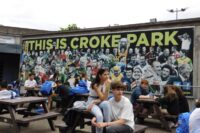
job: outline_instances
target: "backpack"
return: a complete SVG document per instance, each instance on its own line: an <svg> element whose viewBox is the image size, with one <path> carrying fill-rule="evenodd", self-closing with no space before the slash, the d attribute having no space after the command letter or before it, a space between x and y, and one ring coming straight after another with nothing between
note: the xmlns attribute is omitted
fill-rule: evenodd
<svg viewBox="0 0 200 133"><path fill-rule="evenodd" d="M183 113L179 114L178 119L178 127L176 129L176 133L189 133L189 118L191 113L189 112L185 112L187 113Z"/></svg>
<svg viewBox="0 0 200 133"><path fill-rule="evenodd" d="M70 94L68 95L82 94L90 92L89 91L87 87L87 82L84 80L80 80L78 86L70 89Z"/></svg>
<svg viewBox="0 0 200 133"><path fill-rule="evenodd" d="M45 95L49 95L51 93L52 89L52 83L54 82L50 81L45 81L42 85L40 89L41 94Z"/></svg>
<svg viewBox="0 0 200 133"><path fill-rule="evenodd" d="M78 120L78 125L82 125L84 122L84 117L82 117L78 115L81 111L81 109L80 109L71 108L67 110L64 114L64 116L62 120L66 123L65 124L69 126L70 127L74 126L75 123L74 122Z"/></svg>

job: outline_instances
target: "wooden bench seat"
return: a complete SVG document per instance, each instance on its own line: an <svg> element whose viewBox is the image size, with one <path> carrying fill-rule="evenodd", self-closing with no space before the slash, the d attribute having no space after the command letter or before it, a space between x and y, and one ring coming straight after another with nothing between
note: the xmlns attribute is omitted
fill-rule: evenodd
<svg viewBox="0 0 200 133"><path fill-rule="evenodd" d="M49 112L47 113L38 115L22 118L17 120L17 123L28 123L33 121L37 121L38 120L51 118L52 119L56 118L56 117L61 114L54 112Z"/></svg>
<svg viewBox="0 0 200 133"><path fill-rule="evenodd" d="M178 118L178 115L164 115L165 118L169 118L176 119Z"/></svg>
<svg viewBox="0 0 200 133"><path fill-rule="evenodd" d="M27 110L27 108L20 108L22 107L18 108L15 110L17 113L21 113ZM0 115L9 113L9 111L7 110L3 110L0 114Z"/></svg>
<svg viewBox="0 0 200 133"><path fill-rule="evenodd" d="M148 127L144 125L142 125L136 124L135 127L135 129L133 133L145 133L145 131ZM58 123L60 124L55 124L55 127L58 128L60 133L66 133L67 131L68 126L64 123ZM96 133L94 131L93 129L93 133Z"/></svg>
<svg viewBox="0 0 200 133"><path fill-rule="evenodd" d="M148 127L144 125L135 124L135 129L133 133L145 133L145 131Z"/></svg>
<svg viewBox="0 0 200 133"><path fill-rule="evenodd" d="M59 129L59 133L66 133L67 129L67 125L64 123L58 123L60 124L55 124L55 127Z"/></svg>

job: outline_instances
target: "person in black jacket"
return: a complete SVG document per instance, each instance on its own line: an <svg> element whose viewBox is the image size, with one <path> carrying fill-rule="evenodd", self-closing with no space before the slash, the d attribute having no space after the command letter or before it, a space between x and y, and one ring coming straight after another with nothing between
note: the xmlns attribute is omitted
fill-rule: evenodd
<svg viewBox="0 0 200 133"><path fill-rule="evenodd" d="M172 86L173 90L175 90L175 91L177 94L179 101L179 113L182 113L189 112L189 105L187 100L184 94L183 93L183 92L180 88L176 86Z"/></svg>
<svg viewBox="0 0 200 133"><path fill-rule="evenodd" d="M169 86L165 86L164 89L164 97L163 97L157 100L159 101L159 102L162 107L161 112L165 114L176 115L180 114L179 113L179 101L178 96L172 86L171 85Z"/></svg>

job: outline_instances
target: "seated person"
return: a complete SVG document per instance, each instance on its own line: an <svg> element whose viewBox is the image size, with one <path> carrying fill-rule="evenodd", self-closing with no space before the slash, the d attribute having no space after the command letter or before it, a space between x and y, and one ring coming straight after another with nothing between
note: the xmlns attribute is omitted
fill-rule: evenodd
<svg viewBox="0 0 200 133"><path fill-rule="evenodd" d="M56 100L57 99L61 99L61 105L64 106L68 104L67 100L68 102L69 100L68 101L69 95L69 89L63 84L62 83L60 80L57 80L56 83L55 94L54 91L51 95L50 97L49 95L49 102L50 104L52 100L55 99ZM49 104L49 108L50 110L50 106Z"/></svg>
<svg viewBox="0 0 200 133"><path fill-rule="evenodd" d="M0 84L0 99L11 99L15 98L16 94L16 93L10 90L7 90L7 85L8 85L6 80L3 80ZM8 108L4 105L1 105L0 103L0 111L1 113L3 109L7 109Z"/></svg>
<svg viewBox="0 0 200 133"><path fill-rule="evenodd" d="M133 133L135 123L134 122L134 117L132 105L128 98L127 99L124 95L123 97L123 91L124 91L126 87L121 82L117 81L111 83L111 87L113 95L113 96L110 100L109 98L109 103L111 110L111 122L96 122L96 118L95 116L92 120L92 124L97 127L100 128L106 128L106 133Z"/></svg>
<svg viewBox="0 0 200 133"><path fill-rule="evenodd" d="M110 85L111 80L109 78L109 71L106 69L101 69L103 68L99 69L96 75L96 77L92 83L91 86L88 99L86 104L87 110L91 112L96 118L96 123L100 123L104 121L109 122L110 120L110 112L109 103L107 100L109 95ZM104 129L96 127L96 133L102 133Z"/></svg>
<svg viewBox="0 0 200 133"><path fill-rule="evenodd" d="M174 86L171 87L175 90L175 91L178 97L179 101L179 113L182 113L189 112L189 105L187 99L183 93L182 89L174 85Z"/></svg>
<svg viewBox="0 0 200 133"><path fill-rule="evenodd" d="M199 133L200 131L200 125L199 127L200 119L200 99L197 99L195 104L196 108L197 109L193 109L195 110L191 113L189 120L189 132L192 133Z"/></svg>
<svg viewBox="0 0 200 133"><path fill-rule="evenodd" d="M35 78L34 74L30 73L32 74L29 74L29 77L25 82L24 86L27 91L26 94L28 96L35 96L39 94L37 94L39 91L38 92L34 90L35 87L39 87L37 85L36 79L35 81L34 76Z"/></svg>
<svg viewBox="0 0 200 133"><path fill-rule="evenodd" d="M173 91L173 86L169 85L170 86L165 86L164 89L164 97L158 99L159 102L163 109L161 109L161 112L165 114L176 115L180 114L179 113L179 100L177 95L175 91L174 89Z"/></svg>
<svg viewBox="0 0 200 133"><path fill-rule="evenodd" d="M140 86L137 86L133 91L131 95L131 99L130 100L133 105L133 108L136 110L140 108L141 106L137 103L137 99L145 99L152 98L152 97L149 92L149 85L147 80L142 79L141 82ZM142 113L145 114L149 111L147 110L151 111L149 109L151 108L149 104L144 104L142 108L140 109L142 109Z"/></svg>
<svg viewBox="0 0 200 133"><path fill-rule="evenodd" d="M20 80L16 79L18 80L16 80L12 82L12 87L13 85L12 90L18 95L16 96L20 96L20 91L21 85Z"/></svg>

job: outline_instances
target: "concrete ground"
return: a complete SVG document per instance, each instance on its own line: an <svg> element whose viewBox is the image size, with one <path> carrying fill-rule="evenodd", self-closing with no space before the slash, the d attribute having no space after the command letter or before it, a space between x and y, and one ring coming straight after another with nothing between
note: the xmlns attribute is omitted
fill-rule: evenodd
<svg viewBox="0 0 200 133"><path fill-rule="evenodd" d="M40 120L40 121L29 123L31 124L27 127L23 127L20 129L21 133L59 133L58 129L55 130L57 131L51 131L50 126L49 128L48 121L46 120ZM145 120L144 126L145 125L149 126L145 133L169 133L169 132L161 128L160 125L159 121L153 120ZM0 133L14 133L14 131L12 127L12 125L5 123L0 123ZM90 128L89 126L85 126L85 128L80 130L81 129L77 128L78 131L75 133L91 133ZM60 116L53 122L56 123L61 123L62 121L62 116ZM173 129L173 133L175 133L175 129Z"/></svg>

